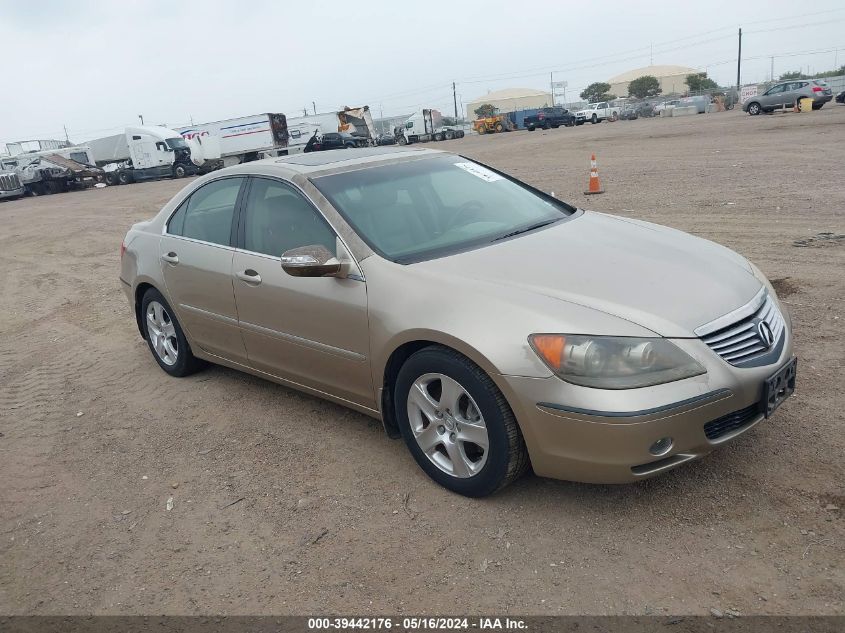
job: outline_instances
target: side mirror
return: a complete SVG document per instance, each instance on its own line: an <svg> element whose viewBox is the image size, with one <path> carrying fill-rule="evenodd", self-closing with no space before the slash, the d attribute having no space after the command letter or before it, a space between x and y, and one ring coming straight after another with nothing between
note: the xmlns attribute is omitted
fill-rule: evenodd
<svg viewBox="0 0 845 633"><path fill-rule="evenodd" d="M341 263L324 245L310 245L287 250L281 257L281 266L288 275L299 277L315 277L336 276L341 270Z"/></svg>

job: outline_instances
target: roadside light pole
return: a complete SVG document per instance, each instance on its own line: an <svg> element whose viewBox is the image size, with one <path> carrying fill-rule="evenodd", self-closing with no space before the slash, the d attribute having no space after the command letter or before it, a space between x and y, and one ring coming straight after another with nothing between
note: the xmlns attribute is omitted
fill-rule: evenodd
<svg viewBox="0 0 845 633"><path fill-rule="evenodd" d="M737 78L736 83L738 93L741 89L741 60L742 38L742 30L743 29L739 28L738 33L738 48L737 71Z"/></svg>
<svg viewBox="0 0 845 633"><path fill-rule="evenodd" d="M144 124L144 122L143 115L139 114L138 116L141 122L142 127Z"/></svg>

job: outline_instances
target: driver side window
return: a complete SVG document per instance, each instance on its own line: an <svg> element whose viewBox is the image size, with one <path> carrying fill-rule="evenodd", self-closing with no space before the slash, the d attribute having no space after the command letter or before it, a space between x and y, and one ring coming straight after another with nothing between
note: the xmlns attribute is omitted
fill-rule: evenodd
<svg viewBox="0 0 845 633"><path fill-rule="evenodd" d="M323 245L332 253L336 253L336 234L319 212L297 191L281 182L264 178L254 178L249 191L244 212L244 248L249 251L279 258L286 251L302 246Z"/></svg>

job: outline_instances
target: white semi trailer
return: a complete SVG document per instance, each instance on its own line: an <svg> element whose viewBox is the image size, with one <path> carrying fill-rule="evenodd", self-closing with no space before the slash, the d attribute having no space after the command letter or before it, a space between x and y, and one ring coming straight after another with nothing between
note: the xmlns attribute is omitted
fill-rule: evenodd
<svg viewBox="0 0 845 633"><path fill-rule="evenodd" d="M179 178L198 173L198 169L191 159L191 151L184 139L174 130L161 126L138 126L125 128L125 133L89 141L85 144L89 148L97 166L104 170L107 184L125 184L135 181L172 177Z"/></svg>
<svg viewBox="0 0 845 633"><path fill-rule="evenodd" d="M187 141L192 150L196 163L206 170L221 166L229 166L275 156L280 156L301 151L295 144L290 143L286 115L279 113L264 113L247 116L175 128L177 132Z"/></svg>

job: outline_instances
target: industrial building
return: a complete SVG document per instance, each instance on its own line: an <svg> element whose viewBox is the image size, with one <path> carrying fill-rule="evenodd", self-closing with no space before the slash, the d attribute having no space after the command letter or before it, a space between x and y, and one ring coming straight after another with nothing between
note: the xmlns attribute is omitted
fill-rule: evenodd
<svg viewBox="0 0 845 633"><path fill-rule="evenodd" d="M628 97L628 87L631 81L640 77L648 75L656 77L659 82L662 94L682 93L688 90L685 78L690 74L695 74L703 71L683 66L671 65L652 65L623 73L607 80L610 85L610 92L618 97Z"/></svg>
<svg viewBox="0 0 845 633"><path fill-rule="evenodd" d="M514 88L490 92L475 99L466 105L466 118L471 119L475 118L475 109L486 103L492 104L504 113L522 110L539 108L552 105L552 98L550 92L527 88Z"/></svg>

